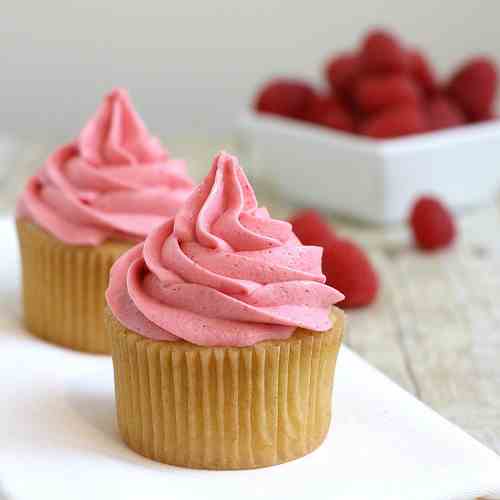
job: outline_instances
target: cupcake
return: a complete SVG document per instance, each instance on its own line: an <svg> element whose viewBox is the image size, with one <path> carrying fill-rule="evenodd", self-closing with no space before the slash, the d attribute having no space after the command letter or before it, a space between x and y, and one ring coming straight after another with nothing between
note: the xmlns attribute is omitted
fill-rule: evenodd
<svg viewBox="0 0 500 500"><path fill-rule="evenodd" d="M193 183L187 176L185 162L171 159L156 137L151 136L132 106L125 90L117 89L108 95L95 115L85 126L77 139L55 151L35 175L30 178L18 201L16 219L22 262L24 314L26 326L31 333L45 340L74 349L96 353L109 353L109 339L104 330L103 318L104 296L111 266L118 256L143 239L148 233L175 213L193 189Z"/></svg>
<svg viewBox="0 0 500 500"><path fill-rule="evenodd" d="M302 245L287 222L272 219L266 209L258 207L254 192L236 158L220 152L206 178L193 192L176 216L154 229L144 242L129 250L113 266L106 298L105 324L111 338L119 430L126 444L141 455L157 461L184 467L212 469L242 469L262 467L289 461L311 452L324 440L330 425L333 375L344 326L343 313L332 305L343 299L343 294L326 285L321 269L322 248Z"/></svg>

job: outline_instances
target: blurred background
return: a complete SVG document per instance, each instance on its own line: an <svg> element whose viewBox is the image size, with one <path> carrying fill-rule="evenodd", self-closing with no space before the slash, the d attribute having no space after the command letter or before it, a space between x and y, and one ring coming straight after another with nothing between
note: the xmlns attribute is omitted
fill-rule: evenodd
<svg viewBox="0 0 500 500"><path fill-rule="evenodd" d="M320 81L322 62L334 51L354 46L368 26L382 25L396 30L403 38L428 51L440 72L445 73L468 55L485 52L494 56L500 53L498 26L500 18L500 2L493 0L451 0L433 1L369 0L298 2L271 0L235 1L231 0L170 2L163 0L127 1L18 0L2 2L0 21L0 59L2 63L0 101L0 134L7 133L23 138L53 144L72 138L97 106L104 93L116 85L129 88L134 102L152 131L169 139L193 134L214 137L228 135L239 112L251 98L258 84L273 74L300 75Z"/></svg>

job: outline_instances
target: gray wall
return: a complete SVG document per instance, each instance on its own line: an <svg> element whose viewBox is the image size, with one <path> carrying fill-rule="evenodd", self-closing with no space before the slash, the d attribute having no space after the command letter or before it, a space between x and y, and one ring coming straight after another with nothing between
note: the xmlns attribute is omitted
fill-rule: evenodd
<svg viewBox="0 0 500 500"><path fill-rule="evenodd" d="M194 133L215 134L229 130L239 109L247 102L258 82L272 73L289 73L318 78L320 64L331 51L353 44L366 26L378 24L396 27L404 37L430 51L441 70L445 71L468 54L484 51L500 57L500 2L496 0L416 0L325 1L233 0L179 1L157 0L0 0L0 132L5 130L28 137L49 137L54 141L73 136L86 117L94 110L101 95L114 85L126 86L152 129L167 136Z"/></svg>

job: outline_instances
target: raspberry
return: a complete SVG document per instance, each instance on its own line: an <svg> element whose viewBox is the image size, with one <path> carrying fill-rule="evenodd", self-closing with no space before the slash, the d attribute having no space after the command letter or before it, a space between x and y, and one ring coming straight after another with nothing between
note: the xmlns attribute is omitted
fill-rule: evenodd
<svg viewBox="0 0 500 500"><path fill-rule="evenodd" d="M377 29L368 33L363 42L360 56L361 60L362 69L368 73L396 73L406 71L408 63L407 55L405 51L397 38L386 31Z"/></svg>
<svg viewBox="0 0 500 500"><path fill-rule="evenodd" d="M314 94L313 88L307 83L298 80L286 79L274 79L265 85L260 91L255 102L255 109L260 112L276 114L287 117L299 119L303 118L305 112Z"/></svg>
<svg viewBox="0 0 500 500"><path fill-rule="evenodd" d="M350 93L360 72L360 58L356 53L345 52L330 59L325 68L325 72L326 78L330 84L332 89L341 93Z"/></svg>
<svg viewBox="0 0 500 500"><path fill-rule="evenodd" d="M430 130L436 130L463 125L466 123L466 118L463 112L457 104L450 98L443 95L432 98L428 103L429 125Z"/></svg>
<svg viewBox="0 0 500 500"><path fill-rule="evenodd" d="M478 57L471 60L459 69L453 76L448 86L448 94L457 101L472 120L479 120L490 115L492 110L497 88L497 69L495 63L489 59L484 57Z"/></svg>
<svg viewBox="0 0 500 500"><path fill-rule="evenodd" d="M391 107L402 105L415 105L419 103L421 96L420 90L412 80L404 75L379 75L365 78L359 81L356 87L354 97L359 108L366 113L376 112Z"/></svg>
<svg viewBox="0 0 500 500"><path fill-rule="evenodd" d="M333 229L317 211L312 209L300 210L292 216L289 221L295 234L304 245L326 246L335 239L335 234Z"/></svg>
<svg viewBox="0 0 500 500"><path fill-rule="evenodd" d="M436 75L434 69L422 52L415 50L410 50L408 53L408 62L410 74L414 80L427 95L431 96L437 92L438 86Z"/></svg>
<svg viewBox="0 0 500 500"><path fill-rule="evenodd" d="M426 116L420 108L413 106L404 106L402 107L392 108L375 115L367 120L360 128L360 133L369 137L381 139L398 137L413 134L425 132L428 128Z"/></svg>
<svg viewBox="0 0 500 500"><path fill-rule="evenodd" d="M321 95L315 95L314 99L312 99L309 107L305 114L305 119L322 126L349 132L354 132L354 119L349 110L339 99L333 96Z"/></svg>
<svg viewBox="0 0 500 500"><path fill-rule="evenodd" d="M423 196L417 200L411 211L409 223L413 231L415 242L419 248L430 251L449 246L454 240L456 236L456 229L453 217L449 210L437 199L429 196Z"/></svg>
<svg viewBox="0 0 500 500"><path fill-rule="evenodd" d="M493 120L497 120L499 118L495 111L494 110L490 110L489 112L482 115L480 117L472 118L469 121L472 123L476 123Z"/></svg>
<svg viewBox="0 0 500 500"><path fill-rule="evenodd" d="M327 279L327 284L334 287L340 291L345 295L345 299L338 305L343 308L352 308L359 307L371 304L376 298L379 288L379 278L369 259L362 249L353 242L346 239L335 239L325 248L323 256L323 271Z"/></svg>

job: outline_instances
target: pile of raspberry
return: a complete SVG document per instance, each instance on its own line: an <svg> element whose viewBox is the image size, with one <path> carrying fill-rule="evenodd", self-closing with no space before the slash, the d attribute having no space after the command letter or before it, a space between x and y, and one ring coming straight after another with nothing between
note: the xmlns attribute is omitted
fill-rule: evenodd
<svg viewBox="0 0 500 500"><path fill-rule="evenodd" d="M431 63L422 51L407 47L393 34L384 30L376 29L368 33L357 50L336 54L327 62L324 72L328 85L328 91L319 91L307 82L296 79L276 78L264 85L258 93L254 106L258 112L275 114L342 131L380 139L392 138L437 130L495 119L494 104L498 84L496 63L487 57L475 57L467 61L445 81L439 81Z"/></svg>

